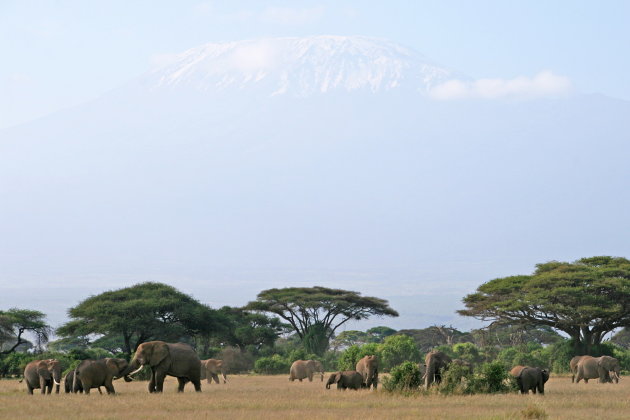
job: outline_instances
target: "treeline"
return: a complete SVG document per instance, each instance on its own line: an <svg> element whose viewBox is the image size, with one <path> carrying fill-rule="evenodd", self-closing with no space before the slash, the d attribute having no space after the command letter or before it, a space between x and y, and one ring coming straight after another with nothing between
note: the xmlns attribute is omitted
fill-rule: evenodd
<svg viewBox="0 0 630 420"><path fill-rule="evenodd" d="M475 364L498 360L507 367L519 364L547 367L556 372L566 372L570 358L579 354L611 355L620 360L623 369L630 370L630 333L625 327L630 326L630 260L606 256L580 259L571 263L554 261L538 265L532 274L495 279L481 285L476 292L465 296L460 314L491 322L489 327L463 332L449 326L432 326L420 329L397 330L382 326L363 331L341 331L348 321L356 321L375 316L399 316L386 300L346 290L317 287L271 289L260 292L255 300L240 308L230 307L212 308L168 285L148 282L91 296L68 310L70 320L55 331L58 340L48 341L53 332L41 312L17 308L0 311L0 376L17 375L29 360L37 358L59 358L67 369L84 359L111 356L130 358L140 343L153 340L187 343L194 347L201 358L222 358L232 372L286 373L291 362L297 359L316 359L322 361L327 370L349 369L361 355L379 354L385 372L403 361L419 362L429 350L438 349L456 358ZM605 337L613 332L617 333L607 341Z"/></svg>

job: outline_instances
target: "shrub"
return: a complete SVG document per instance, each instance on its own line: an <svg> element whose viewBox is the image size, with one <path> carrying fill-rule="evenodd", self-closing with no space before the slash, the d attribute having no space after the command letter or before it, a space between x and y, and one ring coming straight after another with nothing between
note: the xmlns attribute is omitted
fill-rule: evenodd
<svg viewBox="0 0 630 420"><path fill-rule="evenodd" d="M386 338L380 346L380 353L379 368L384 371L388 371L393 367L401 364L406 361L418 362L420 358L419 350L413 338L405 335L393 335Z"/></svg>
<svg viewBox="0 0 630 420"><path fill-rule="evenodd" d="M439 388L441 393L448 394L454 394L465 393L472 376L469 367L461 364L452 363L442 376L442 383Z"/></svg>
<svg viewBox="0 0 630 420"><path fill-rule="evenodd" d="M418 389L421 384L421 374L417 364L409 361L406 361L392 368L389 377L384 378L383 382L383 388L391 393L396 391L401 392L410 391Z"/></svg>
<svg viewBox="0 0 630 420"><path fill-rule="evenodd" d="M270 357L262 357L257 360L254 365L254 372L261 374L275 374L288 373L290 368L290 363L284 358L277 354L275 354Z"/></svg>
<svg viewBox="0 0 630 420"><path fill-rule="evenodd" d="M466 342L464 343L458 343L452 346L452 350L456 359L457 358L466 361L472 364L477 364L483 360L480 349L472 343Z"/></svg>
<svg viewBox="0 0 630 420"><path fill-rule="evenodd" d="M472 394L481 393L495 393L508 392L512 389L508 381L508 373L501 362L493 362L482 365L480 371L476 374L472 376L466 385L464 392Z"/></svg>

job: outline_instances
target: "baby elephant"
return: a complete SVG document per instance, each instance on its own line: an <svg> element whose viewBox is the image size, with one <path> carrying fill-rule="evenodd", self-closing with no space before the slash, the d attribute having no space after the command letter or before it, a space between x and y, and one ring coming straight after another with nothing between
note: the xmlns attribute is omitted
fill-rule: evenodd
<svg viewBox="0 0 630 420"><path fill-rule="evenodd" d="M524 367L516 378L521 394L527 394L531 389L535 395L537 391L542 395L544 395L544 385L549 378L549 371L546 369L541 369L537 367Z"/></svg>
<svg viewBox="0 0 630 420"><path fill-rule="evenodd" d="M363 378L360 372L354 371L344 371L342 372L338 372L331 374L328 380L326 385L326 389L330 389L330 385L336 383L338 390L352 389L357 390L361 388L363 384Z"/></svg>

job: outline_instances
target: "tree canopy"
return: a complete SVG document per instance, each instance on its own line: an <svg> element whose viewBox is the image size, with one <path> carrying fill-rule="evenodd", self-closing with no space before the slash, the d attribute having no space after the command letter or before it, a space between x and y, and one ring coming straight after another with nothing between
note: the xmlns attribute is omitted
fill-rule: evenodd
<svg viewBox="0 0 630 420"><path fill-rule="evenodd" d="M366 319L372 316L398 316L397 312L389 306L387 301L379 298L362 296L357 292L315 286L317 287L299 287L265 290L259 293L256 300L249 303L244 309L274 313L284 319L299 336L307 350L313 353L321 355L327 348L331 338L339 327L349 321Z"/></svg>
<svg viewBox="0 0 630 420"><path fill-rule="evenodd" d="M588 353L592 346L600 343L606 334L620 327L630 326L630 260L618 257L600 256L578 260L572 263L554 261L537 265L534 273L530 275L521 275L495 279L481 285L476 292L468 295L463 299L466 309L457 311L462 315L514 325L530 325L547 326L566 333L572 338L576 346L575 351Z"/></svg>
<svg viewBox="0 0 630 420"><path fill-rule="evenodd" d="M34 310L12 308L6 311L0 311L0 355L12 353L21 346L30 342L25 337L25 332L34 335L37 345L40 346L48 341L49 336L51 329L45 322L45 315L41 312Z"/></svg>
<svg viewBox="0 0 630 420"><path fill-rule="evenodd" d="M148 282L112 291L108 291L86 299L68 311L71 320L56 330L59 335L69 337L81 337L96 336L102 341L112 344L119 342L122 346L122 351L130 355L142 342L158 339L168 341L176 341L186 337L215 333L222 330L225 324L220 314L189 296L166 284Z"/></svg>

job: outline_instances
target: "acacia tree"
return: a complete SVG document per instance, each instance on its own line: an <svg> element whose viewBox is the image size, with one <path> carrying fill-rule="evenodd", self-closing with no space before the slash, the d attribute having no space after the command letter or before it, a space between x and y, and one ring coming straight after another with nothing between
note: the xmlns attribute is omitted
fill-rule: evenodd
<svg viewBox="0 0 630 420"><path fill-rule="evenodd" d="M25 333L30 333L34 335L38 346L45 344L48 340L51 329L45 322L45 315L41 312L33 310L13 308L6 311L0 311L0 355L8 354L13 352L20 346L29 342L25 337Z"/></svg>
<svg viewBox="0 0 630 420"><path fill-rule="evenodd" d="M476 292L468 295L463 299L466 309L457 311L462 315L474 317L478 319L524 326L530 325L547 326L566 333L573 339L576 353L589 353L593 345L598 345L606 334L620 327L630 326L630 259L600 256L589 258L584 258L571 263L554 261L537 265L534 274L499 278L488 282L478 287Z"/></svg>
<svg viewBox="0 0 630 420"><path fill-rule="evenodd" d="M316 286L309 288L296 288L268 289L259 293L256 300L249 303L244 309L274 313L286 321L297 334L308 351L320 355L328 348L329 341L339 327L350 320L362 320L374 315L381 316L398 316L397 312L389 306L387 301L379 298L362 296L357 292Z"/></svg>
<svg viewBox="0 0 630 420"><path fill-rule="evenodd" d="M102 341L121 343L123 352L129 355L143 342L157 339L169 341L179 340L185 337L191 338L197 335L207 335L221 332L224 324L220 314L189 296L166 284L147 282L118 290L108 291L86 299L68 311L71 320L57 330L57 334L67 337L84 337L97 336Z"/></svg>

